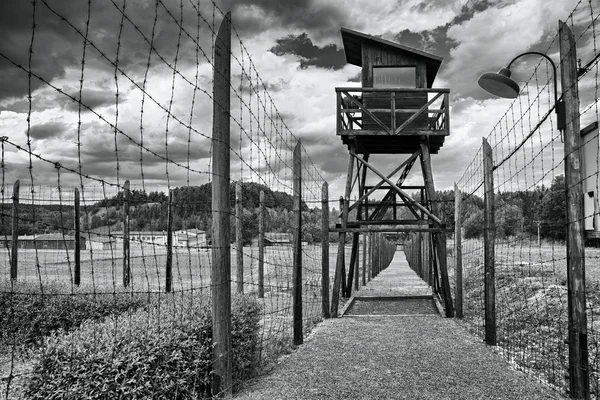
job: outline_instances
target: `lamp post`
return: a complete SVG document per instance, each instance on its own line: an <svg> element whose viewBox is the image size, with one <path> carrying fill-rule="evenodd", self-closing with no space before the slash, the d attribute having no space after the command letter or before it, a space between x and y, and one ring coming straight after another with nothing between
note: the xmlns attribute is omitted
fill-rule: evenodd
<svg viewBox="0 0 600 400"><path fill-rule="evenodd" d="M566 122L565 115L565 107L562 98L558 98L557 85L557 69L555 64L552 59L545 54L540 52L531 51L520 54L513 58L509 63L506 68L502 68L498 73L489 72L481 75L478 81L479 86L487 92L500 97L509 98L517 98L520 91L520 87L514 80L510 78L511 74L510 68L513 63L519 58L526 55L538 55L543 57L550 62L553 69L553 75L555 106L555 110L557 117L557 128L562 131L565 127Z"/></svg>

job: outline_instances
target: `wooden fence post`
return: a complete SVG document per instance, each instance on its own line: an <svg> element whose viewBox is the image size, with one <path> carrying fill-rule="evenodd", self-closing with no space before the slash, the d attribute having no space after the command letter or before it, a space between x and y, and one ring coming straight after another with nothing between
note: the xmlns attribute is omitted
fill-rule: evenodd
<svg viewBox="0 0 600 400"><path fill-rule="evenodd" d="M74 217L75 239L75 252L74 256L75 260L74 273L74 284L79 286L81 282L81 240L80 217L80 194L78 188L74 188Z"/></svg>
<svg viewBox="0 0 600 400"><path fill-rule="evenodd" d="M244 293L243 262L243 248L242 225L243 212L242 203L242 190L241 181L237 181L235 186L236 188L235 208L236 220L236 268L237 290L238 293Z"/></svg>
<svg viewBox="0 0 600 400"><path fill-rule="evenodd" d="M329 215L328 192L328 183L324 182L322 186L322 239L321 243L322 263L322 275L321 279L322 291L322 313L324 318L330 318L329 289Z"/></svg>
<svg viewBox="0 0 600 400"><path fill-rule="evenodd" d="M214 44L213 88L212 187L212 263L211 274L213 331L212 329L213 351L212 395L217 397L232 398L232 365L231 342L231 273L229 203L230 187L230 91L231 69L231 13L228 12L221 23Z"/></svg>
<svg viewBox="0 0 600 400"><path fill-rule="evenodd" d="M461 215L462 201L461 194L456 184L454 184L455 204L455 231L454 244L455 266L455 289L456 291L455 296L456 300L455 309L455 315L458 319L463 317L463 297L462 274L462 249L461 230L462 226Z"/></svg>
<svg viewBox="0 0 600 400"><path fill-rule="evenodd" d="M363 233L363 245L362 262L363 266L362 271L362 285L364 286L366 285L366 281L367 261L367 233Z"/></svg>
<svg viewBox="0 0 600 400"><path fill-rule="evenodd" d="M559 21L561 85L563 89L562 98L564 102L566 122L564 133L565 175L566 198L567 208L566 212L567 234L567 267L569 342L569 369L570 395L574 398L590 399L587 333L585 271L583 181L582 170L578 84L576 47L572 32L567 24Z"/></svg>
<svg viewBox="0 0 600 400"><path fill-rule="evenodd" d="M485 326L485 340L488 345L496 345L496 318L495 295L495 243L494 192L493 169L493 156L491 147L485 138L483 138L483 161L484 183L484 266Z"/></svg>
<svg viewBox="0 0 600 400"><path fill-rule="evenodd" d="M295 147L293 155L293 205L295 221L294 228L293 268L293 327L294 345L300 345L303 343L302 308L302 236L302 181L301 174L302 170L301 157L301 144L299 141Z"/></svg>
<svg viewBox="0 0 600 400"><path fill-rule="evenodd" d="M264 253L265 231L265 208L264 191L261 189L259 199L259 228L258 241L259 239L258 248L258 298L264 298Z"/></svg>
<svg viewBox="0 0 600 400"><path fill-rule="evenodd" d="M129 219L130 199L130 184L129 180L125 180L123 187L122 197L123 229L123 287L129 287L131 280L130 251Z"/></svg>
<svg viewBox="0 0 600 400"><path fill-rule="evenodd" d="M165 288L166 292L172 292L172 269L173 247L173 197L172 190L169 190L168 202L167 237L167 250L166 259Z"/></svg>
<svg viewBox="0 0 600 400"><path fill-rule="evenodd" d="M18 244L19 206L20 184L20 180L16 180L13 186L12 207L12 239L11 246L12 244L11 257L11 280L16 280L18 271Z"/></svg>

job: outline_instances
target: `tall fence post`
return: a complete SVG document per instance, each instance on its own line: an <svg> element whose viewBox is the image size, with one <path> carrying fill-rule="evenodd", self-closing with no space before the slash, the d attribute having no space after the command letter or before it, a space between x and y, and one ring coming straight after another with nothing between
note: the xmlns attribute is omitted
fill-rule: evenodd
<svg viewBox="0 0 600 400"><path fill-rule="evenodd" d="M322 291L322 313L324 318L330 318L329 301L329 220L328 187L328 183L324 182L322 186L322 239L321 243L322 263L322 277L321 281Z"/></svg>
<svg viewBox="0 0 600 400"><path fill-rule="evenodd" d="M212 387L213 396L232 398L232 365L231 342L231 273L229 203L230 187L230 90L231 68L231 13L228 12L220 25L214 44L213 89L212 186L212 261L211 275L213 328L212 332L213 346L213 364Z"/></svg>
<svg viewBox="0 0 600 400"><path fill-rule="evenodd" d="M484 269L485 273L484 277L485 315L485 340L488 345L496 345L496 318L495 295L495 241L494 198L493 165L493 156L491 147L485 138L483 138L483 160L484 182Z"/></svg>
<svg viewBox="0 0 600 400"><path fill-rule="evenodd" d="M455 283L456 291L455 296L456 300L455 309L455 315L458 319L463 317L463 296L462 273L462 239L461 235L462 223L461 217L462 201L462 197L457 185L454 183L455 205L455 228L454 245L455 267Z"/></svg>
<svg viewBox="0 0 600 400"><path fill-rule="evenodd" d="M80 217L80 195L79 191L76 187L74 190L74 213L75 245L75 252L74 257L75 261L74 272L74 284L79 286L81 282L81 240Z"/></svg>
<svg viewBox="0 0 600 400"><path fill-rule="evenodd" d="M259 239L258 248L258 298L264 298L264 255L265 233L265 207L264 192L262 189L259 196L259 228L258 241Z"/></svg>
<svg viewBox="0 0 600 400"><path fill-rule="evenodd" d="M165 283L165 288L166 292L172 292L172 269L173 247L173 197L172 190L169 190L167 216L167 249L166 260Z"/></svg>
<svg viewBox="0 0 600 400"><path fill-rule="evenodd" d="M303 343L302 310L302 237L302 193L301 186L302 182L301 173L302 169L301 158L301 145L299 141L295 147L293 155L293 205L295 222L294 227L293 269L293 327L294 345L299 345Z"/></svg>
<svg viewBox="0 0 600 400"><path fill-rule="evenodd" d="M237 181L236 184L235 194L236 193L235 203L236 225L236 268L237 290L238 293L244 293L243 262L243 248L242 225L243 210L242 197L242 188L241 181Z"/></svg>
<svg viewBox="0 0 600 400"><path fill-rule="evenodd" d="M565 180L567 208L566 212L567 234L567 267L569 342L569 365L570 395L575 398L581 398L590 399L587 336L585 276L584 219L583 187L582 170L579 104L576 48L572 32L567 24L560 21L559 28L561 85L563 89L562 98L564 102L566 122L564 133Z"/></svg>
<svg viewBox="0 0 600 400"><path fill-rule="evenodd" d="M11 280L16 280L18 271L18 244L19 206L20 180L16 180L13 186L12 207L12 239L11 246L12 244L11 255Z"/></svg>
<svg viewBox="0 0 600 400"><path fill-rule="evenodd" d="M127 288L130 284L131 278L130 253L129 217L130 202L130 184L129 180L125 180L123 187L122 197L123 231L123 286Z"/></svg>

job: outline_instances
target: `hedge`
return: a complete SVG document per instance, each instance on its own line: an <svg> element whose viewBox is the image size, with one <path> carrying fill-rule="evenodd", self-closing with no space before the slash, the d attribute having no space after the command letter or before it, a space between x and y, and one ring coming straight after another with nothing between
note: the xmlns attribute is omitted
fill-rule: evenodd
<svg viewBox="0 0 600 400"><path fill-rule="evenodd" d="M84 287L76 289L75 293L69 294L64 285L58 284L45 285L42 292L39 284L16 283L11 287L5 282L0 285L0 346L34 346L40 344L44 337L57 330L69 331L78 327L87 319L100 320L110 315L119 314L129 310L136 310L148 304L148 295L134 294L125 292L92 294Z"/></svg>
<svg viewBox="0 0 600 400"><path fill-rule="evenodd" d="M211 398L212 325L209 301L200 296L180 295L163 295L146 309L123 315L107 317L103 322L89 320L84 322L79 329L68 332L58 331L49 336L40 351L33 375L25 394L29 399L105 399L110 398L129 399L168 398L172 399ZM256 300L242 295L233 297L232 312L232 350L234 383L255 374L258 367L260 347L260 305Z"/></svg>

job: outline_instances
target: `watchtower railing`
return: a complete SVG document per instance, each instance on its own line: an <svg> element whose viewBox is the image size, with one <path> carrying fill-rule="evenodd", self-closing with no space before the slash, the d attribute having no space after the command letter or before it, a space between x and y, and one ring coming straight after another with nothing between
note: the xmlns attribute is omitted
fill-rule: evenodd
<svg viewBox="0 0 600 400"><path fill-rule="evenodd" d="M338 135L440 135L445 136L449 135L449 89L409 88L336 88L337 101L336 124L336 131Z"/></svg>

